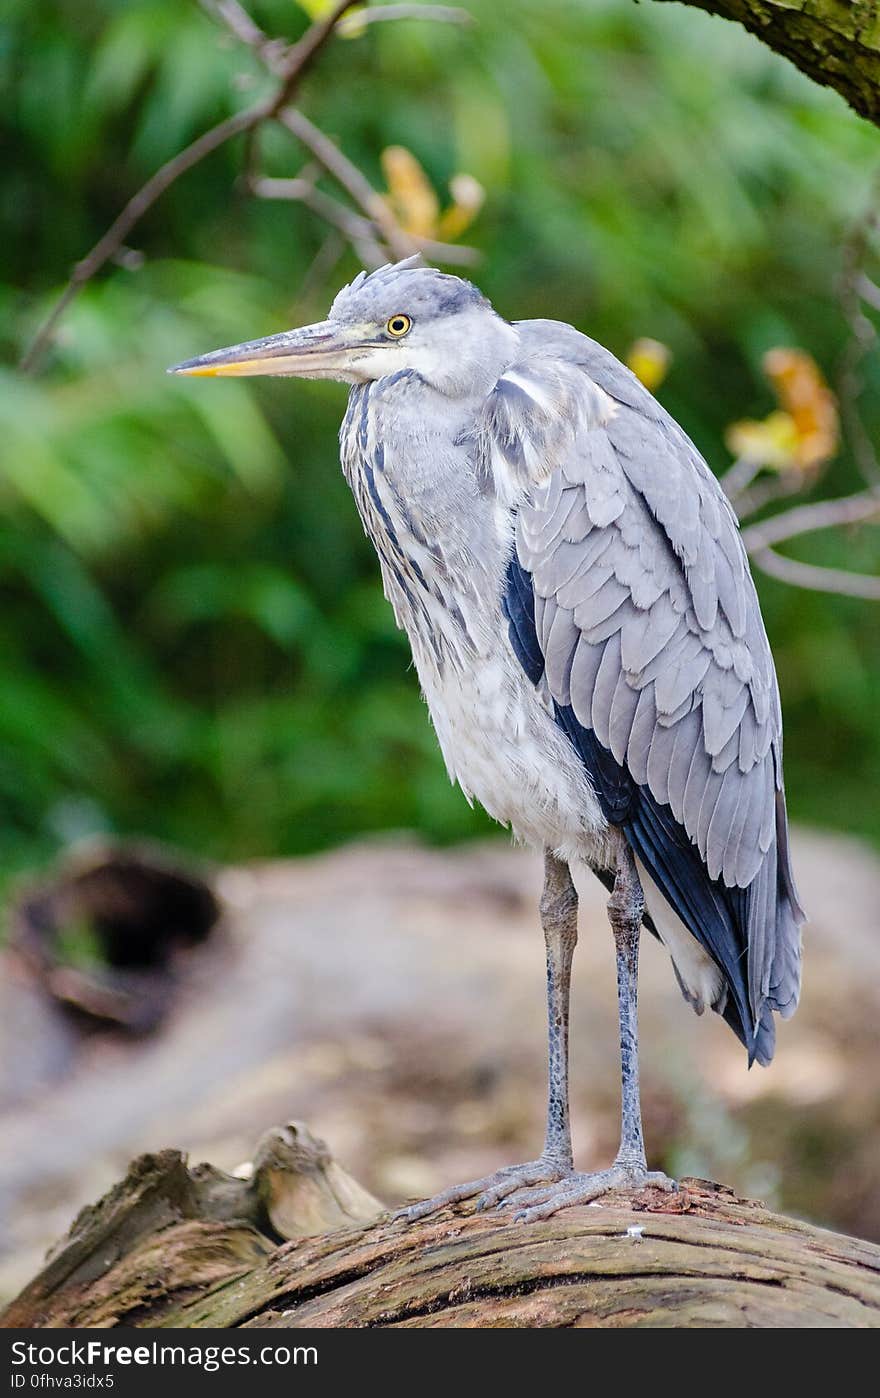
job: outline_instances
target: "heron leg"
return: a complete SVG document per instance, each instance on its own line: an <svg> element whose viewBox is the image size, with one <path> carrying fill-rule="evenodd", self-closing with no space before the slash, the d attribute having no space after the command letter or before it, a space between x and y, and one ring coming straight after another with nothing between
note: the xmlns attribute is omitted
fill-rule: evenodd
<svg viewBox="0 0 880 1398"><path fill-rule="evenodd" d="M578 899L568 865L548 850L545 854L545 874L540 909L546 947L548 1022L548 1092L545 1142L541 1157L523 1164L508 1166L489 1176L447 1189L433 1198L401 1210L398 1216L413 1222L441 1208L478 1196L477 1209L486 1209L528 1186L551 1184L572 1175L573 1167L570 1128L568 1075L569 1057L569 1010L571 969L577 938Z"/></svg>
<svg viewBox="0 0 880 1398"><path fill-rule="evenodd" d="M646 1167L640 1100L638 1032L637 1014L640 931L644 907L644 896L632 852L622 836L619 843L615 885L607 906L615 943L617 974L621 1075L621 1140L616 1163Z"/></svg>
<svg viewBox="0 0 880 1398"><path fill-rule="evenodd" d="M647 1170L640 1105L637 1006L639 938L644 906L644 897L632 852L621 834L617 834L615 887L607 906L615 943L617 971L621 1073L621 1136L619 1149L613 1165L606 1170L587 1174L574 1173L549 1187L521 1190L505 1203L519 1207L518 1218L528 1222L548 1217L564 1207L591 1202L601 1194L613 1189L639 1189L648 1185L670 1191L677 1186L666 1175Z"/></svg>
<svg viewBox="0 0 880 1398"><path fill-rule="evenodd" d="M540 906L542 926L545 935L548 1020L548 1092L545 1140L542 1158L556 1163L569 1173L573 1166L570 1127L569 1091L569 1031L571 970L578 934L578 899L568 865L547 850L545 857L545 880Z"/></svg>

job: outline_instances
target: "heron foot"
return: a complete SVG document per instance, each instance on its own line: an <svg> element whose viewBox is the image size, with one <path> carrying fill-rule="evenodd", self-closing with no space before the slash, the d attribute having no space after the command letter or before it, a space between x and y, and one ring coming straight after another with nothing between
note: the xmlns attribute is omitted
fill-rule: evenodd
<svg viewBox="0 0 880 1398"><path fill-rule="evenodd" d="M399 1210L393 1217L410 1222L416 1222L442 1209L476 1198L476 1210L481 1211L500 1205L516 1192L530 1189L535 1186L543 1186L536 1194L574 1177L571 1164L559 1158L547 1155L526 1163L507 1166L490 1175L449 1188L428 1199Z"/></svg>
<svg viewBox="0 0 880 1398"><path fill-rule="evenodd" d="M572 1173L556 1182L536 1188L522 1189L503 1200L499 1207L517 1209L514 1221L533 1222L548 1218L563 1208L590 1203L603 1194L617 1189L637 1192L649 1188L670 1192L678 1190L677 1183L660 1171L649 1171L642 1162L615 1161L608 1169L592 1173Z"/></svg>

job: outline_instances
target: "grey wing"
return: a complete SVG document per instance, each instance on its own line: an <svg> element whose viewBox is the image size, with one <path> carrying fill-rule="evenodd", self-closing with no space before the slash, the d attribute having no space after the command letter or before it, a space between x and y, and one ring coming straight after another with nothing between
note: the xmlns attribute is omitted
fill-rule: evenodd
<svg viewBox="0 0 880 1398"><path fill-rule="evenodd" d="M773 662L735 517L712 474L684 433L614 356L567 327L540 322L519 327L528 352L499 382L486 408L482 458L502 498L519 493L508 607L522 634L530 622L557 718L578 748L608 818L621 826L669 904L722 970L731 999L718 1004L760 1061L769 1058L773 1046L772 1010L788 1015L796 1007L800 977L800 910L791 874L782 775L781 714Z"/></svg>

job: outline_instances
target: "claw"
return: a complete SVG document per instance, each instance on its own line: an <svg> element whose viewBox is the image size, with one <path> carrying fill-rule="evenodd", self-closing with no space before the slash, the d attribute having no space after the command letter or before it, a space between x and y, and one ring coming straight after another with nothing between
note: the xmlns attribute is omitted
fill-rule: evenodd
<svg viewBox="0 0 880 1398"><path fill-rule="evenodd" d="M601 1195L615 1189L638 1191L650 1187L672 1192L678 1189L678 1184L660 1171L648 1171L638 1164L616 1162L608 1169L590 1174L575 1174L557 1161L540 1158L522 1165L505 1167L493 1175L465 1184L451 1187L430 1199L405 1207L394 1214L393 1219L413 1223L441 1210L476 1197L475 1211L516 1208L513 1222L532 1222L548 1218L561 1209L591 1202Z"/></svg>
<svg viewBox="0 0 880 1398"><path fill-rule="evenodd" d="M571 1173L569 1168L554 1159L539 1158L524 1164L505 1167L494 1174L465 1184L451 1187L430 1199L402 1208L392 1215L392 1219L416 1222L440 1210L476 1197L475 1211L483 1212L495 1207L504 1207L509 1199L525 1187L540 1184L549 1187L562 1180Z"/></svg>
<svg viewBox="0 0 880 1398"><path fill-rule="evenodd" d="M606 1170L590 1174L573 1175L557 1184L544 1189L531 1191L527 1201L524 1197L516 1202L529 1204L517 1211L514 1221L528 1223L547 1219L563 1208L591 1203L602 1194L615 1189L638 1191L650 1186L672 1192L678 1189L676 1182L660 1172L649 1172L636 1165L616 1163Z"/></svg>
<svg viewBox="0 0 880 1398"><path fill-rule="evenodd" d="M665 1192L679 1192L679 1187L678 1182L674 1179L665 1175L662 1172L656 1171L654 1172L648 1172L645 1178L645 1182L646 1186L657 1188Z"/></svg>

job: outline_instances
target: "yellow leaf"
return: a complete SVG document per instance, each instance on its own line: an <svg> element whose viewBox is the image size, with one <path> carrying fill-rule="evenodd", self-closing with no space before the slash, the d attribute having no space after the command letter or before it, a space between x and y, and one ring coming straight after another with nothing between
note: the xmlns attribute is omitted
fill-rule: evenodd
<svg viewBox="0 0 880 1398"><path fill-rule="evenodd" d="M797 464L798 433L794 419L786 412L777 409L762 421L744 420L730 424L725 435L725 441L728 448L735 457L744 458L768 468L784 471Z"/></svg>
<svg viewBox="0 0 880 1398"><path fill-rule="evenodd" d="M403 146L392 146L382 152L381 161L387 185L389 201L403 230L417 237L433 237L436 231L439 214L439 201L422 167L414 155Z"/></svg>
<svg viewBox="0 0 880 1398"><path fill-rule="evenodd" d="M297 4L308 16L313 21L323 18L330 12L336 0L297 0Z"/></svg>
<svg viewBox="0 0 880 1398"><path fill-rule="evenodd" d="M626 358L626 364L649 391L653 392L665 379L672 357L671 352L667 346L656 340L648 338L640 338L631 347Z"/></svg>
<svg viewBox="0 0 880 1398"><path fill-rule="evenodd" d="M361 17L365 6L355 6L340 20L336 27L335 33L344 38L357 38L365 31L366 27ZM295 0L313 23L325 18L332 10L337 0Z"/></svg>

